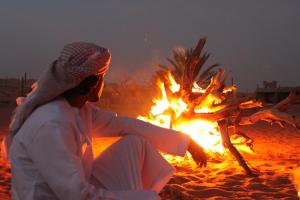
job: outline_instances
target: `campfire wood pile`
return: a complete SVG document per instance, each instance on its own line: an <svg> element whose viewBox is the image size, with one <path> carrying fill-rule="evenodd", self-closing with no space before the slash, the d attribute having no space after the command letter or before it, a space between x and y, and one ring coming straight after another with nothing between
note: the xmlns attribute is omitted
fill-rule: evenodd
<svg viewBox="0 0 300 200"><path fill-rule="evenodd" d="M263 106L262 102L255 99L239 99L235 98L235 92L236 88L234 85L226 86L226 74L224 70L218 69L211 78L210 82L205 89L199 87L202 83L195 84L195 78L200 70L196 66L202 66L209 57L209 54L202 52L207 39L201 38L195 48L186 60L183 73L180 82L180 87L176 90L172 89L172 73L169 78L164 78L163 83L167 98L170 102L174 99L181 99L186 105L185 110L179 114L174 111L171 107L163 112L169 114L170 118L170 128L182 121L187 121L200 119L217 123L218 129L221 135L223 146L236 158L238 162L249 176L255 176L238 150L232 142L230 136L236 134L243 138L244 143L251 148L253 144L253 140L237 130L237 126L253 124L261 120L272 123L276 123L283 127L285 124L289 124L300 130L300 126L294 116L285 112L291 104L300 103L300 98L296 95L300 92L300 87L294 89L287 98L275 105L267 108ZM256 109L261 108L253 114L247 116L245 112ZM207 69L210 70L218 65L213 65Z"/></svg>

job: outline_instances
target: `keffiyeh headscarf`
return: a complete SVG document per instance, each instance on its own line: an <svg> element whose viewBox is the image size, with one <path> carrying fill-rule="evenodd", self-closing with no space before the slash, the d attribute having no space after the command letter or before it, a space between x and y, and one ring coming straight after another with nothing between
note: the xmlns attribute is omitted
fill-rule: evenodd
<svg viewBox="0 0 300 200"><path fill-rule="evenodd" d="M65 45L59 57L51 65L32 86L32 91L25 97L21 97L17 98L17 103L18 105L12 118L9 129L9 134L6 139L5 144L7 150L14 136L21 127L27 118L33 111L37 107L46 103L52 100L60 95L64 92L78 85L86 78L91 75L103 75L108 71L110 59L110 54L109 50L91 43L81 42L76 42Z"/></svg>

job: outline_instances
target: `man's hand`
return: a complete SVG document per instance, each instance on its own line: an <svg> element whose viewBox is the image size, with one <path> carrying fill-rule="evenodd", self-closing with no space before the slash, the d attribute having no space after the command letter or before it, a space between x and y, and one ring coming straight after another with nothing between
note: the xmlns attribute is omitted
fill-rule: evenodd
<svg viewBox="0 0 300 200"><path fill-rule="evenodd" d="M188 147L188 150L192 156L193 160L195 161L197 165L201 167L205 167L207 165L207 161L208 157L207 155L201 146L196 143L193 139L191 139Z"/></svg>

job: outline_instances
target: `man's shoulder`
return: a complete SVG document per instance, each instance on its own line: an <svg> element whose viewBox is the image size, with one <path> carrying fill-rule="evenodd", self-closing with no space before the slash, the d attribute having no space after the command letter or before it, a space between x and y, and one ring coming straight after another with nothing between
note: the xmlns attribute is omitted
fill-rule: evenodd
<svg viewBox="0 0 300 200"><path fill-rule="evenodd" d="M67 115L69 113L67 108L64 102L61 101L63 100L57 99L40 106L34 110L30 117L31 118L33 118L33 120L42 121L50 121L54 120L56 121L60 121L68 119Z"/></svg>
<svg viewBox="0 0 300 200"><path fill-rule="evenodd" d="M21 143L25 144L30 144L31 139L38 133L38 129L47 127L52 128L59 127L63 128L69 124L69 119L65 110L64 105L59 102L55 100L54 100L38 107L31 113L22 126L15 137L18 138L22 138L18 140L23 142Z"/></svg>

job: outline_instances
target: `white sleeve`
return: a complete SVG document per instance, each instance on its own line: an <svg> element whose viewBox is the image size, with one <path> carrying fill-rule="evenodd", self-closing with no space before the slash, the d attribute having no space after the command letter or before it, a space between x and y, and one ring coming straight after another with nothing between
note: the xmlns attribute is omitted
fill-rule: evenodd
<svg viewBox="0 0 300 200"><path fill-rule="evenodd" d="M34 137L31 144L28 148L28 152L38 170L49 186L59 199L68 200L84 199L91 200L95 200L104 198L107 199L120 199L118 196L104 189L97 189L86 180L80 157L78 155L78 146L74 135L69 127L64 126L57 122L48 122L39 128Z"/></svg>
<svg viewBox="0 0 300 200"><path fill-rule="evenodd" d="M175 155L184 156L186 152L190 138L189 136L180 132L170 129L162 128L140 120L133 118L122 116L118 116L114 113L105 111L95 107L93 110L93 121L94 133L99 136L105 137L106 136L113 136L136 135L141 136L145 138L158 149L163 152Z"/></svg>

